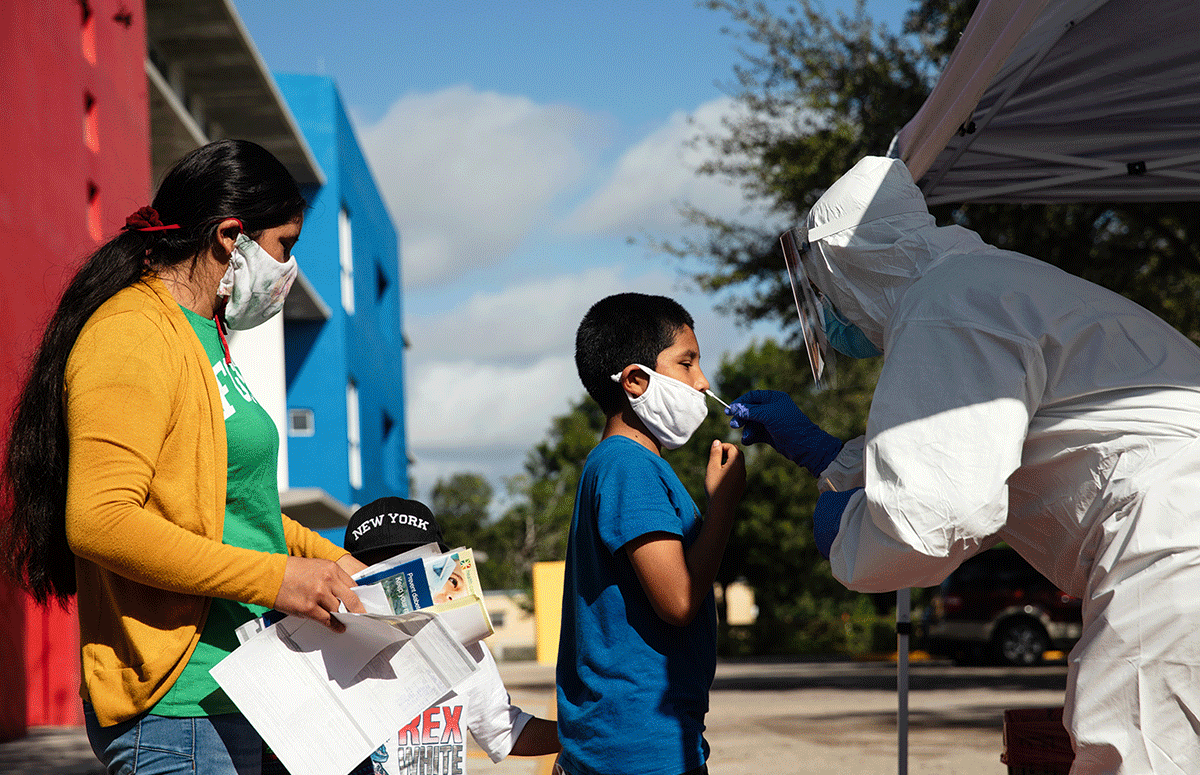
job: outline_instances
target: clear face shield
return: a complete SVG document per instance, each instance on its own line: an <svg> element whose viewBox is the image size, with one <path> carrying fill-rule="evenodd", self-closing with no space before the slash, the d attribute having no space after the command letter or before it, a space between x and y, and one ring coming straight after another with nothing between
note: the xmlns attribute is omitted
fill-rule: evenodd
<svg viewBox="0 0 1200 775"><path fill-rule="evenodd" d="M824 313L817 292L804 267L803 261L809 250L805 230L797 228L784 232L780 238L783 253L800 321L802 333L817 391L833 387L836 381L836 373L834 352L825 336Z"/></svg>

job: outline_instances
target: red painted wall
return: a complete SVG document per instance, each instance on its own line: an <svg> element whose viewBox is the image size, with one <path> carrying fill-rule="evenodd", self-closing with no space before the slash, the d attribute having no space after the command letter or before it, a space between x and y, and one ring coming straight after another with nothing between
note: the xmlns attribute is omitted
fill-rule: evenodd
<svg viewBox="0 0 1200 775"><path fill-rule="evenodd" d="M29 357L64 285L81 260L123 225L125 216L148 202L150 194L149 123L145 61L144 4L139 0L4 0L0 5L0 144L0 292L0 417L9 418ZM0 741L22 736L27 726L82 724L79 698L78 635L74 609L36 607L28 597L0 579L0 723ZM0 443L7 443L7 429L0 424Z"/></svg>

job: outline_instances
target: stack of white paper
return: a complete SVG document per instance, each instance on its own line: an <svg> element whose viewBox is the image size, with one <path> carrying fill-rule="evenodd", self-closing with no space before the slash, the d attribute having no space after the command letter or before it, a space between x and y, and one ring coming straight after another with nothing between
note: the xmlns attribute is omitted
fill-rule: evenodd
<svg viewBox="0 0 1200 775"><path fill-rule="evenodd" d="M463 646L479 641L494 631L480 594L471 594L422 610L394 615L388 599L369 600L374 585L355 588L368 610L388 612L361 614L340 612L335 616L347 628L340 634L310 620L287 616L271 627L259 619L238 630L243 644L211 670L212 675L293 775L339 775L349 772L403 725L446 694L479 667Z"/></svg>

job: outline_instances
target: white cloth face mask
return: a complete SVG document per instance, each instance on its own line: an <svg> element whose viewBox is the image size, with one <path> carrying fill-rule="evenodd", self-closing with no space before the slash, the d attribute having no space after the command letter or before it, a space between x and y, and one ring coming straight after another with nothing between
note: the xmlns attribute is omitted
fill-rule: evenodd
<svg viewBox="0 0 1200 775"><path fill-rule="evenodd" d="M243 233L238 235L227 270L218 287L218 295L228 297L225 309L225 321L231 330L244 330L256 327L272 317L282 309L286 296L298 273L298 265L293 255L285 262L278 262L266 251Z"/></svg>
<svg viewBox="0 0 1200 775"><path fill-rule="evenodd" d="M675 449L683 445L698 428L708 413L708 407L704 393L689 385L671 377L660 374L640 364L632 364L647 373L649 381L646 390L639 396L628 395L633 411L660 443L667 449ZM621 373L611 376L615 382L620 382Z"/></svg>

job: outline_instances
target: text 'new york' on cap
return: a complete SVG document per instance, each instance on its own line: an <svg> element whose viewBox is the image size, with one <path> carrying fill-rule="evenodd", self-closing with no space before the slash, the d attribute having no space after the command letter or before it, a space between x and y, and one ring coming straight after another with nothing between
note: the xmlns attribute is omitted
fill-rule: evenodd
<svg viewBox="0 0 1200 775"><path fill-rule="evenodd" d="M373 501L355 511L347 524L344 540L344 548L361 561L371 564L417 546L436 542L444 552L446 548L441 529L432 512L426 505L418 501L392 496L387 496Z"/></svg>

